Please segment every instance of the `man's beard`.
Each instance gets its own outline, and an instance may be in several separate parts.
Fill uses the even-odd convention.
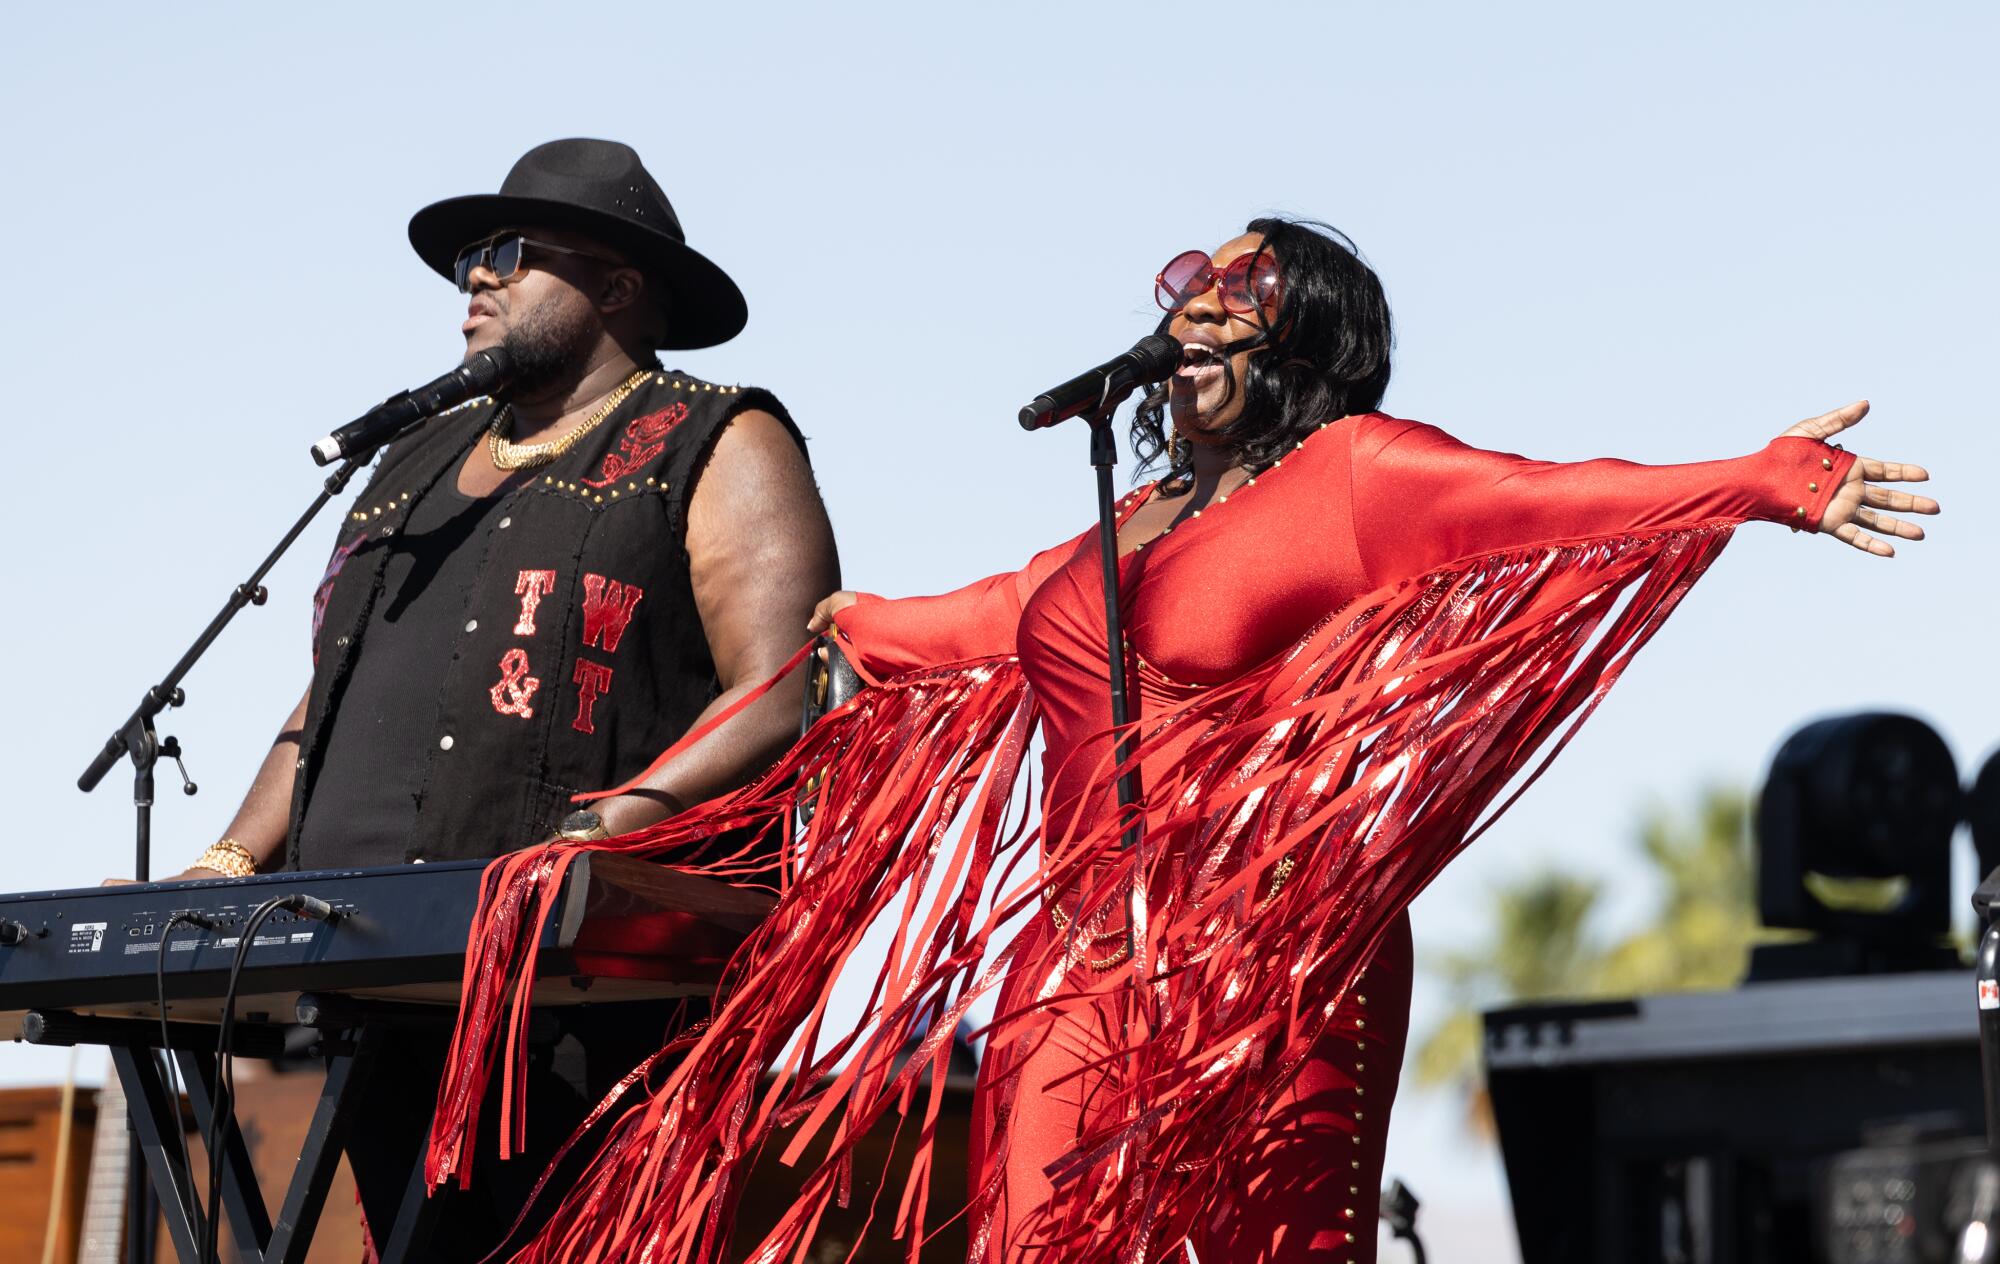
[[[501,345],[510,357],[514,372],[510,391],[518,397],[532,398],[567,384],[579,375],[598,330],[587,308],[567,310],[560,303],[545,303],[526,313],[503,337]]]

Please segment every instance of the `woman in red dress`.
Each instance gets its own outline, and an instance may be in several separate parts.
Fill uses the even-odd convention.
[[[1751,456],[1663,468],[1604,460],[1559,465],[1470,448],[1432,427],[1374,412],[1389,379],[1390,320],[1379,282],[1343,238],[1297,223],[1262,218],[1213,253],[1177,256],[1156,281],[1184,367],[1139,406],[1134,447],[1168,471],[1121,502],[1119,552],[1141,794],[1136,849],[1117,808],[1098,555],[1090,531],[953,594],[893,601],[836,592],[813,615],[876,686],[820,724],[758,785],[602,847],[670,863],[717,830],[790,818],[796,777],[812,777],[818,809],[787,857],[778,910],[732,959],[709,1027],[677,1043],[631,1101],[608,1102],[613,1137],[524,1260],[720,1258],[740,1173],[782,1124],[826,1143],[799,1203],[753,1258],[795,1259],[829,1203],[849,1200],[853,1140],[892,1110],[929,1136],[949,1034],[974,998],[999,992],[979,1081],[969,1223],[973,1259],[1000,1261],[1364,1261],[1374,1259],[1374,1197],[1404,1042],[1411,974],[1407,902],[1560,747],[1741,522],[1762,518],[1885,556],[1922,531],[1893,513],[1935,514],[1936,501],[1877,484],[1927,478],[1920,467],[1857,458],[1827,442],[1863,418],[1861,403],[1797,424]],[[575,847],[498,861],[468,967],[468,1003],[433,1137],[432,1180],[464,1172],[486,1070],[516,1041],[499,1018],[537,900]],[[827,1040],[820,1026],[832,981],[885,913],[900,922],[859,1031]],[[1017,824],[1010,805],[1031,725],[1046,743],[1039,829]],[[921,1159],[891,1219],[914,1244],[930,1225]],[[758,875],[727,863],[681,867],[740,880]]]
[[[1865,550],[1891,556],[1885,536],[1920,540],[1921,530],[1880,510],[1935,513],[1935,502],[1863,481],[1925,478],[1918,468],[1855,461],[1822,442],[1861,419],[1863,403],[1799,424],[1752,457],[1656,468],[1609,460],[1556,465],[1467,447],[1436,428],[1374,412],[1389,379],[1389,317],[1377,278],[1343,243],[1292,222],[1260,221],[1209,256],[1193,252],[1170,263],[1158,282],[1168,333],[1187,347],[1183,369],[1142,405],[1134,433],[1139,453],[1172,452],[1169,474],[1125,499],[1119,545],[1138,717],[1192,690],[1235,680],[1295,642],[1317,621],[1381,586],[1461,559],[1543,542],[1755,518],[1824,531]],[[1275,1098],[1231,1195],[1191,1237],[1199,1260],[1374,1259],[1373,1207],[1406,1029],[1412,970],[1407,916],[1399,914],[1372,954],[1364,989],[1350,991],[1283,1094]],[[1040,554],[1024,568],[939,597],[884,601],[841,592],[821,603],[814,627],[836,622],[857,660],[877,677],[993,655],[1018,655],[1040,707],[1051,811],[1101,815],[1113,806],[1100,767],[1110,728],[1099,559],[1089,533]],[[1005,1147],[975,1162],[981,1172],[1002,1169],[993,1258],[1031,1258],[1052,1193],[1049,1169],[1082,1140],[1105,1075],[1086,1069],[1116,1045],[1118,1017],[1109,1007],[1072,1009],[1037,1032],[1006,1068],[1018,1079],[985,1104],[1006,1109]],[[1125,949],[1123,909],[1088,927],[1095,947],[1072,984],[1117,992]],[[1071,933],[1076,893],[1051,889],[1033,931],[1047,938]],[[1017,1012],[1044,981],[1017,969],[1001,994],[999,1013]],[[1153,748],[1141,769],[1171,759],[1170,750]]]

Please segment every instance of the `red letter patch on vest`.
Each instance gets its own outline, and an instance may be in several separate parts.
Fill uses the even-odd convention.
[[[608,691],[613,674],[612,668],[580,657],[575,666],[573,678],[578,687],[578,710],[572,724],[573,729],[588,734],[595,733],[592,715],[595,701]]]
[[[629,476],[661,454],[664,449],[666,436],[688,415],[686,403],[676,402],[665,409],[635,419],[628,424],[620,442],[620,451],[606,456],[603,461],[599,478],[581,480],[588,486],[603,488]]]
[[[521,598],[519,619],[513,630],[516,636],[533,636],[536,632],[535,618],[539,603],[543,596],[553,590],[556,578],[555,570],[523,570],[519,571],[515,591]]]
[[[541,683],[538,678],[527,675],[530,668],[528,656],[523,649],[517,647],[508,650],[498,662],[503,678],[489,689],[489,693],[494,709],[501,714],[530,718],[534,713],[530,700]]]
[[[623,584],[600,575],[587,573],[583,580],[585,595],[583,606],[583,645],[591,646],[601,645],[606,652],[614,652],[630,621],[635,607],[643,597],[643,590],[636,586]]]

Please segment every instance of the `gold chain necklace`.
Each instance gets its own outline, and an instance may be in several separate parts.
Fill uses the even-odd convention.
[[[511,404],[505,405],[496,413],[489,427],[488,442],[490,459],[496,468],[506,471],[534,468],[554,461],[605,420],[640,385],[650,376],[654,370],[643,368],[636,371],[609,395],[601,406],[585,421],[553,440],[531,445],[516,445],[505,436],[511,416]]]
[[[1120,946],[1106,957],[1093,959],[1085,955],[1080,962],[1093,971],[1104,972],[1126,961],[1131,949],[1128,933],[1122,930],[1093,934],[1089,937],[1094,945],[1121,941]],[[1045,907],[1059,935],[1068,933],[1075,920],[1062,908],[1056,893],[1047,887],[1042,892]],[[1296,865],[1296,856],[1288,854],[1273,867],[1271,881],[1263,902],[1274,900],[1286,884]]]

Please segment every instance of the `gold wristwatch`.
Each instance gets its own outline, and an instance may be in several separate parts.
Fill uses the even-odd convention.
[[[599,841],[612,837],[597,812],[586,809],[573,812],[563,819],[557,830],[557,837],[570,841],[584,842]]]

